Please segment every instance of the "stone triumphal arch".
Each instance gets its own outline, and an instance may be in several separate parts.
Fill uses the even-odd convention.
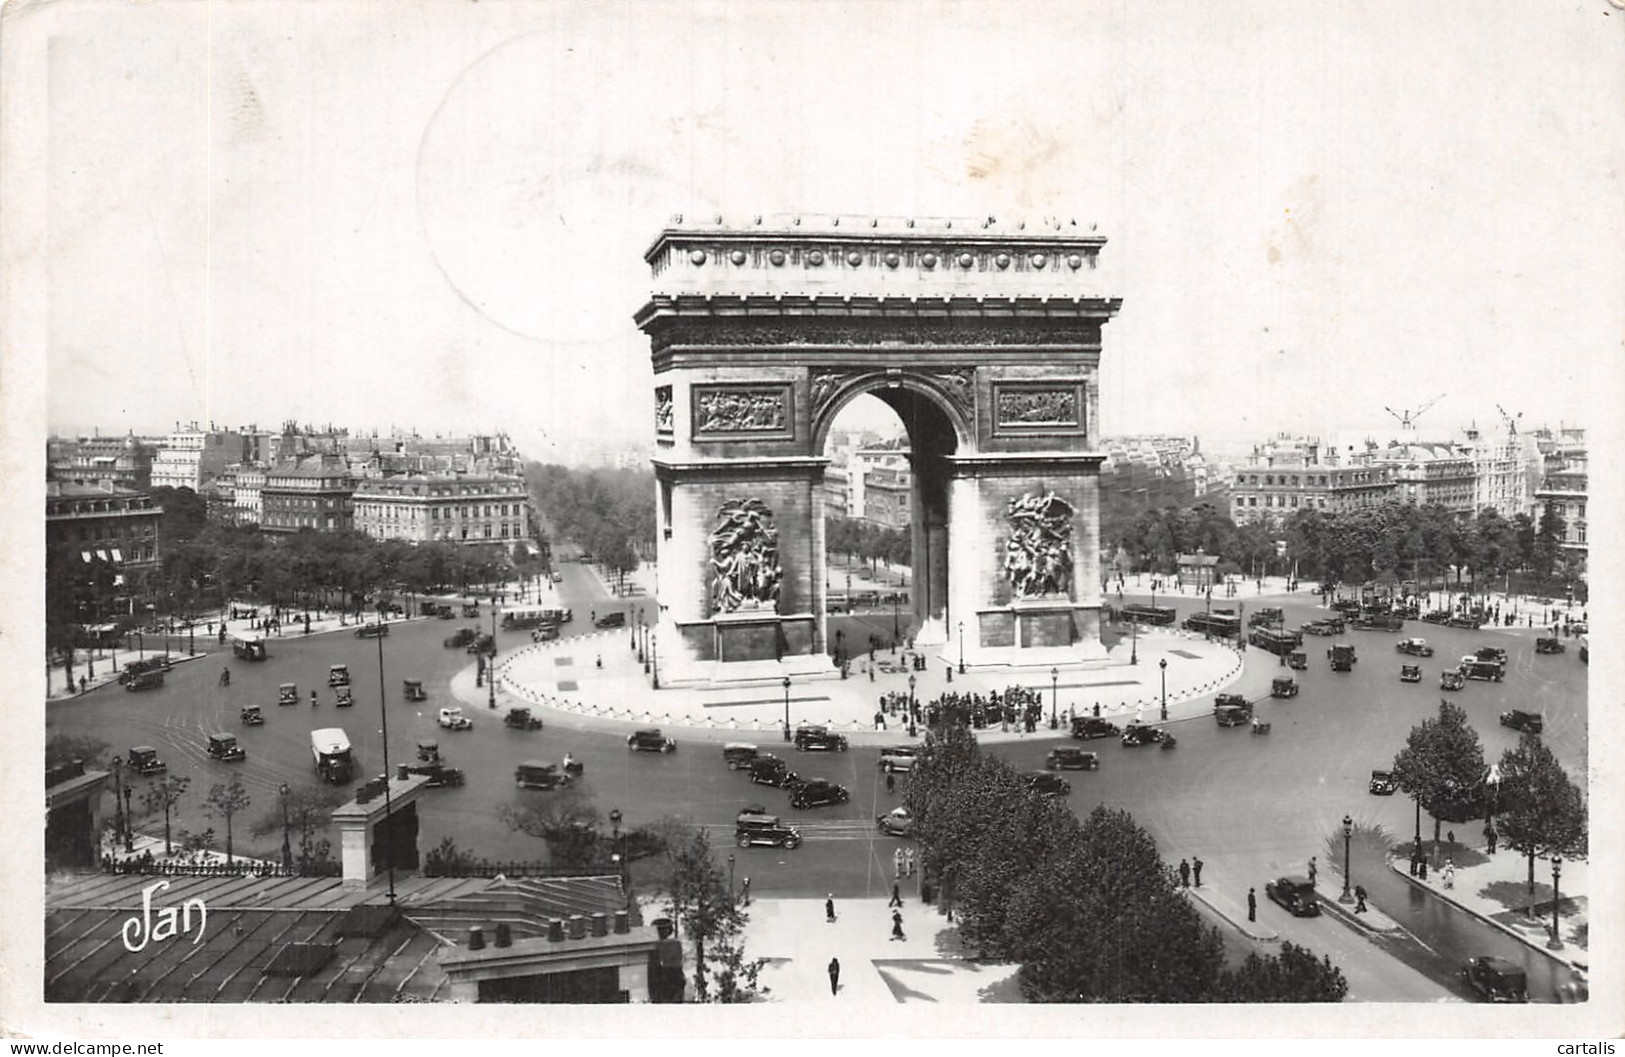
[[[655,391],[659,624],[655,642],[662,684],[828,673],[823,482],[825,437],[839,410],[861,394],[872,394],[893,407],[909,431],[912,474],[913,605],[920,645],[936,647],[948,663],[1045,666],[1102,657],[1098,531],[1098,374],[1102,328],[1121,303],[1097,290],[1095,264],[1106,239],[1070,224],[1001,225],[978,221],[808,217],[739,224],[675,220],[646,251],[656,290],[634,319],[651,340]]]

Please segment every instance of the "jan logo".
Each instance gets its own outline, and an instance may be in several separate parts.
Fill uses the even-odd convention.
[[[185,900],[178,909],[172,906],[159,908],[155,918],[153,904],[154,895],[171,886],[167,880],[145,887],[142,894],[142,916],[126,918],[121,931],[123,942],[127,950],[132,953],[142,951],[150,941],[168,940],[179,934],[193,932],[193,910],[197,911],[196,931],[193,944],[200,943],[204,935],[207,913],[203,899],[194,897]]]

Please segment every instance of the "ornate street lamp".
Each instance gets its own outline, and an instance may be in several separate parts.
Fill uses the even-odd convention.
[[[1422,842],[1420,824],[1420,817],[1421,813],[1419,795],[1414,798],[1415,806],[1415,825],[1413,839],[1413,847],[1410,865],[1410,876],[1417,876],[1419,864],[1422,860]]]
[[[1353,823],[1350,815],[1346,814],[1342,820],[1342,826],[1345,839],[1345,851],[1343,869],[1344,879],[1343,888],[1339,898],[1339,903],[1348,904],[1353,901],[1350,888],[1351,880],[1350,851]]]
[[[1137,638],[1138,620],[1131,618],[1131,665],[1137,665]]]
[[[789,709],[790,703],[790,689],[793,682],[788,675],[783,678],[782,683],[784,694],[784,705],[783,738],[786,743],[792,740]]]
[[[629,650],[633,651],[637,651],[637,625],[630,617],[632,612],[629,608],[628,630],[629,638]]]
[[[729,873],[729,901],[731,905],[734,901],[734,889],[735,867],[736,858],[734,854],[730,853],[727,858]]]
[[[486,661],[486,680],[488,691],[488,709],[493,710],[497,708],[495,694],[496,672],[495,668],[496,644],[496,606],[492,605],[492,622],[491,645]]]
[[[1546,947],[1551,950],[1562,950],[1564,946],[1560,933],[1560,895],[1559,884],[1561,864],[1561,856],[1553,855],[1552,860],[1552,880],[1554,893],[1553,900],[1553,919],[1550,940]]]
[[[908,678],[907,683],[909,690],[909,707],[911,719],[911,723],[915,708],[915,697],[916,677],[911,674]]]
[[[1162,658],[1158,661],[1161,678],[1161,720],[1166,722],[1168,718],[1166,686],[1166,672],[1168,663],[1166,658]]]
[[[115,844],[123,840],[125,821],[123,816],[122,777],[122,767],[123,761],[120,756],[114,756],[111,761],[111,765],[115,782]]]
[[[289,833],[290,827],[287,803],[287,799],[289,792],[289,786],[284,781],[279,788],[283,818],[282,860],[284,870],[291,871],[292,863],[292,857]]]
[[[649,638],[649,654],[652,665],[652,688],[656,690],[660,688],[658,673],[658,630],[651,630]]]
[[[966,674],[966,668],[964,656],[964,621],[958,622],[959,648],[959,657],[958,672],[962,675]]]
[[[1050,726],[1052,730],[1058,728],[1058,668],[1052,667],[1051,673],[1052,679],[1052,713]]]
[[[894,619],[894,630],[893,637],[894,649],[896,644],[900,639],[899,606],[900,592],[894,592],[893,597]]]
[[[133,785],[126,783],[123,788],[124,808],[124,845],[126,853],[133,853],[133,810],[131,804],[133,793]]]

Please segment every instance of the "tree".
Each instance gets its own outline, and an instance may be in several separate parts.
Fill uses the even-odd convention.
[[[545,841],[551,861],[561,865],[577,866],[603,862],[606,857],[598,827],[600,816],[586,796],[573,788],[548,798],[500,805],[497,812],[499,819],[513,831],[525,833]]]
[[[1566,530],[1565,521],[1555,504],[1547,503],[1541,512],[1533,545],[1533,560],[1536,573],[1543,580],[1551,577],[1562,555],[1562,543]]]
[[[47,739],[45,749],[46,769],[77,760],[91,766],[100,763],[110,747],[106,741],[92,736],[78,736],[63,734],[54,734]]]
[[[1395,757],[1393,772],[1400,789],[1417,800],[1435,819],[1434,845],[1438,845],[1441,826],[1441,813],[1479,796],[1486,772],[1479,736],[1468,723],[1465,710],[1447,700],[1441,700],[1438,715],[1412,728],[1405,747]]]
[[[1588,816],[1583,794],[1538,735],[1523,733],[1516,747],[1504,751],[1498,766],[1500,799],[1507,808],[1501,816],[1500,832],[1506,845],[1526,855],[1528,864],[1529,917],[1535,917],[1535,859],[1539,856],[1583,857],[1588,851]]]
[[[759,987],[758,976],[764,961],[745,959],[742,934],[749,915],[734,898],[724,874],[716,862],[704,829],[694,828],[685,835],[667,842],[667,889],[672,915],[695,945],[695,996],[699,1002],[738,1003],[751,1001],[766,990]],[[713,976],[717,986],[711,987]]]
[[[174,854],[171,833],[171,821],[172,809],[184,795],[191,781],[190,776],[165,776],[152,783],[142,795],[142,806],[149,815],[161,810],[164,816],[165,856]]]
[[[326,860],[331,853],[331,840],[322,835],[330,825],[332,810],[348,799],[343,791],[325,785],[290,789],[284,802],[280,797],[275,807],[267,811],[254,822],[250,831],[252,837],[261,838],[281,832],[285,823],[291,836],[296,835],[295,860],[301,873],[309,872],[315,865]]]
[[[1282,943],[1278,955],[1261,956],[1251,952],[1241,965],[1233,970],[1226,970],[1219,976],[1218,995],[1223,1001],[1252,1003],[1267,1002],[1340,1002],[1347,994],[1348,984],[1340,970],[1331,964],[1329,957],[1316,958],[1311,951],[1287,941]]]
[[[215,783],[205,801],[204,812],[210,816],[222,819],[225,824],[227,865],[233,862],[233,817],[251,805],[252,799],[239,776],[234,776],[230,783]]]

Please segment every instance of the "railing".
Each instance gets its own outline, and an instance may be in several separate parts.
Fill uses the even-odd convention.
[[[108,859],[102,862],[102,872],[117,874],[220,877],[338,877],[342,871],[341,863],[327,861],[284,868],[280,865],[255,862],[213,863],[194,863],[158,860],[133,859],[120,861]]]

